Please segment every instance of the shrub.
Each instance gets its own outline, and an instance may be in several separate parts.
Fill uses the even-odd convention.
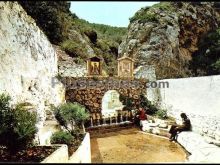
[[[141,95],[140,97],[141,105],[146,111],[146,113],[151,115],[156,113],[158,110],[158,108],[153,104],[152,103],[152,102],[147,99],[144,95]]]
[[[85,133],[84,123],[89,117],[89,115],[87,111],[86,111],[84,106],[83,106],[78,103],[65,103],[57,107],[54,107],[54,111],[56,119],[57,119],[61,126],[62,125],[67,130],[71,133],[75,128],[76,127],[80,127],[80,125]]]
[[[126,106],[123,108],[130,111],[134,109],[135,109],[135,104],[133,104],[134,99],[133,101],[133,99],[128,97],[128,96],[121,95],[120,94],[119,99],[122,103],[122,104]]]
[[[32,141],[34,138],[36,131],[37,133],[36,122],[37,122],[36,113],[30,112],[25,108],[25,103],[17,104],[14,109],[9,106],[10,96],[8,96],[4,94],[0,95],[0,145],[6,146],[7,149],[12,153],[17,152],[17,151],[25,148],[32,143]]]
[[[175,9],[171,4],[171,2],[162,2],[160,3],[155,4],[151,7],[154,8],[159,8],[160,10],[164,10],[173,12]]]
[[[163,109],[161,109],[156,112],[156,116],[157,116],[161,119],[167,119],[168,118],[167,113],[167,111]]]
[[[76,42],[71,40],[65,40],[65,41],[61,43],[61,49],[63,50],[72,57],[80,57],[84,59],[87,58],[87,53],[85,51],[85,44]]]
[[[142,8],[140,11],[136,12],[134,16],[130,18],[130,21],[131,23],[137,20],[140,20],[142,22],[150,21],[154,22],[158,22],[157,14],[156,14],[152,11],[155,9],[159,9],[165,11],[171,12],[175,11],[175,9],[173,5],[172,6],[171,2],[159,2],[161,3],[154,4],[154,5],[150,7]]]
[[[130,17],[130,21],[131,23],[137,20],[140,20],[141,22],[145,22],[149,21],[154,22],[158,22],[157,15],[153,13],[149,12],[142,12],[140,13],[136,13],[131,19]]]
[[[193,75],[194,76],[199,76],[216,75],[220,74],[220,46],[219,48],[220,42],[220,28],[217,29],[213,31],[211,31],[206,34],[204,34],[201,38],[198,43],[198,50],[193,53],[191,62],[190,63],[190,69],[192,69]]]
[[[218,73],[220,73],[220,59],[218,60],[213,64],[211,64],[212,69]]]
[[[51,137],[51,143],[54,144],[65,144],[70,145],[74,139],[74,138],[69,132],[59,131],[60,132],[55,132]]]

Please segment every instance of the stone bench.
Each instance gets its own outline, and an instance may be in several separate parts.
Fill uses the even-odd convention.
[[[169,136],[168,133],[168,128],[169,130],[167,123],[164,122],[166,121],[160,120],[159,120],[153,123],[151,120],[143,120],[145,121],[140,121],[140,125],[142,126],[142,131],[155,134],[158,135],[167,137]]]
[[[184,131],[180,133],[179,133],[177,137],[177,142],[180,144],[191,154],[188,161],[194,163],[220,163],[220,147],[216,146],[217,145],[210,144],[205,141],[204,137],[200,135],[197,133],[190,131]]]

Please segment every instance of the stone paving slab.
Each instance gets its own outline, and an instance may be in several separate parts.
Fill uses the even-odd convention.
[[[207,143],[204,138],[200,135],[194,132],[189,131],[186,131],[179,133],[177,139],[178,143],[179,143],[191,154],[189,157],[189,162],[196,163],[220,163],[220,147],[217,146],[212,144]]]

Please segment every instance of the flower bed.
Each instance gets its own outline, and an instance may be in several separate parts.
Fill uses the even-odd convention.
[[[0,162],[40,162],[44,160],[44,159],[50,155],[60,147],[56,146],[32,146],[34,147],[30,147],[24,150],[22,150],[14,154],[8,152],[5,147],[0,147]]]

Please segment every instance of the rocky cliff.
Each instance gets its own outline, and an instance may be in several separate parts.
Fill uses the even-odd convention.
[[[218,27],[219,19],[219,15],[213,6],[213,3],[204,2],[199,3],[185,2],[162,2],[151,7],[141,8],[130,20],[130,24],[128,28],[128,34],[119,47],[119,55],[121,56],[125,54],[136,59],[136,66],[145,65],[153,65],[156,70],[157,79],[170,78],[187,77],[192,74],[189,68],[189,62],[191,61],[193,53],[198,50],[198,42],[202,36],[215,29]]]
[[[50,104],[57,105],[62,102],[64,98],[63,87],[57,83],[53,85],[53,82],[57,82],[56,76],[58,72],[57,61],[57,56],[54,49],[43,32],[38,27],[33,19],[29,16],[26,13],[20,5],[16,2],[0,2],[0,67],[0,93],[8,93],[12,98],[12,104],[20,102],[29,102],[38,113],[38,128],[41,128],[46,118],[46,110],[49,109]]]

